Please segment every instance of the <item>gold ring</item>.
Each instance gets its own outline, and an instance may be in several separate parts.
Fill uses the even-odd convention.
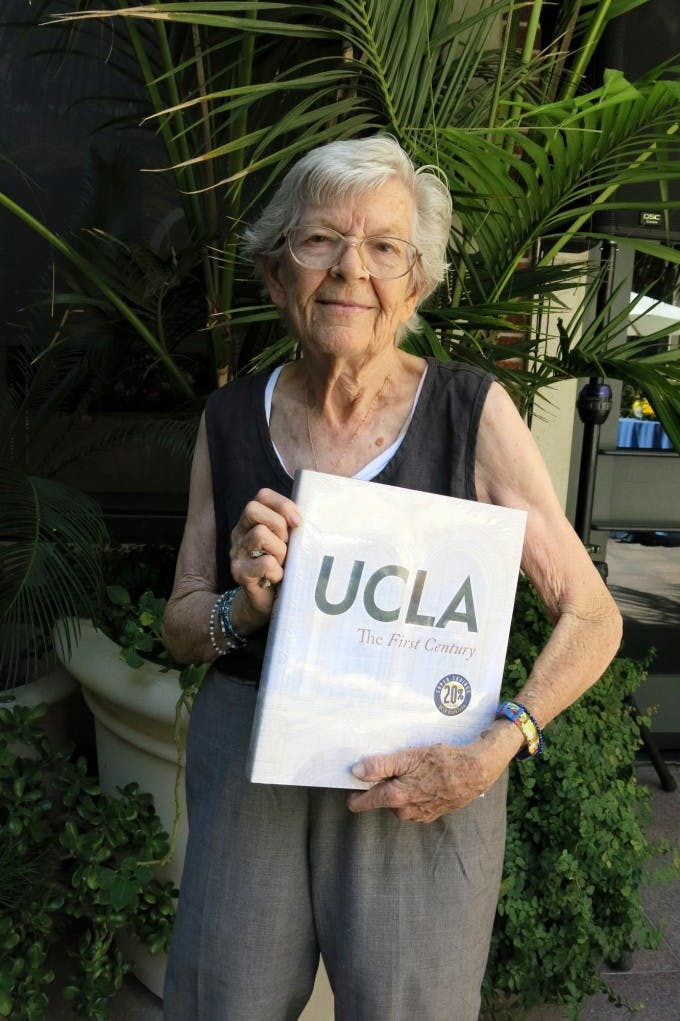
[[[271,580],[265,577],[261,579],[259,583],[261,587],[265,588],[269,588],[273,586]]]
[[[266,555],[266,550],[262,549],[254,549],[250,551],[250,558],[257,559],[265,555]]]

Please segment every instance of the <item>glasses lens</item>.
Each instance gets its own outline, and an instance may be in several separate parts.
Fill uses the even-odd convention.
[[[302,225],[291,229],[288,233],[288,243],[293,257],[302,265],[308,268],[327,269],[336,264],[341,257],[344,245],[344,239],[340,234],[329,228]]]
[[[414,265],[417,255],[417,249],[411,244],[396,238],[385,236],[371,236],[363,239],[360,246],[363,262],[369,273],[377,278],[389,279],[399,277],[406,274]]]

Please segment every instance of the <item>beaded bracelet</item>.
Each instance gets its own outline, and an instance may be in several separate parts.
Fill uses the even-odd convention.
[[[233,626],[231,618],[231,607],[234,599],[240,588],[236,587],[220,595],[217,602],[217,610],[219,617],[222,633],[227,646],[232,649],[245,646],[246,644],[246,638],[237,632]]]
[[[211,610],[208,628],[209,639],[212,647],[219,656],[226,655],[232,649],[229,646],[225,647],[220,646],[217,640],[216,625],[216,621],[219,610],[220,598],[218,597]]]
[[[513,701],[502,701],[496,712],[496,718],[507,718],[518,726],[526,741],[526,746],[521,748],[516,756],[520,761],[543,753],[544,747],[543,734],[534,717],[525,706]]]

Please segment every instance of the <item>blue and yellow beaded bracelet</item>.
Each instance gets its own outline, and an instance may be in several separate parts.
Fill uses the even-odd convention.
[[[521,748],[516,757],[520,760],[524,760],[542,754],[544,749],[543,734],[535,719],[526,707],[516,702],[507,700],[500,703],[496,712],[496,718],[506,718],[517,725],[526,740],[526,746]]]

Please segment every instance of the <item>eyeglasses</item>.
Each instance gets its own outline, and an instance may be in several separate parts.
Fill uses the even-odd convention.
[[[358,240],[350,240],[344,235],[331,228],[313,225],[300,225],[290,229],[284,236],[293,259],[300,265],[309,269],[328,270],[339,262],[348,246],[356,248],[364,268],[370,276],[379,279],[395,279],[406,275],[414,266],[421,254],[414,245],[401,239],[388,236],[369,236]]]

